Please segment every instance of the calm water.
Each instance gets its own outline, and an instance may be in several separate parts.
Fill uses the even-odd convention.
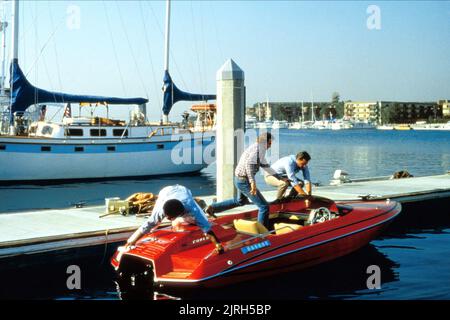
[[[218,299],[223,298],[315,299],[319,298],[338,299],[450,299],[450,220],[450,203],[441,203],[439,207],[431,208],[428,204],[412,213],[406,207],[400,219],[381,237],[371,242],[369,246],[351,255],[303,272],[283,274],[274,278],[239,284],[223,290],[178,292],[169,294],[184,298]],[[327,184],[336,169],[343,169],[350,173],[350,178],[389,175],[398,170],[407,170],[415,176],[441,174],[450,169],[450,132],[381,131],[373,130],[349,131],[296,131],[282,130],[279,137],[281,156],[306,150],[311,154],[310,170],[313,182]],[[197,195],[209,195],[215,193],[215,163],[198,175],[178,177],[174,176],[148,179],[38,186],[20,185],[0,187],[1,213],[40,208],[64,208],[82,200],[89,204],[102,204],[105,197],[117,196],[124,197],[139,191],[156,192],[164,186],[176,183],[185,185]],[[55,265],[51,268],[36,269],[4,275],[0,289],[0,298],[17,297],[63,299],[89,298],[98,299],[113,299],[130,297],[125,293],[120,294],[113,280],[113,274],[107,263],[111,253],[107,250],[103,256],[75,262],[83,266],[82,291],[70,292],[65,289],[66,265]],[[372,264],[380,265],[382,275],[382,285],[380,290],[368,290],[366,286],[366,268]],[[145,293],[138,298],[165,297],[154,293]],[[262,189],[266,189],[261,176],[257,178]]]

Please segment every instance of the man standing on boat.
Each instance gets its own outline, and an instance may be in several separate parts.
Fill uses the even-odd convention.
[[[258,221],[268,229],[269,207],[268,203],[257,188],[255,180],[255,175],[258,171],[260,167],[269,172],[269,174],[276,174],[267,163],[265,157],[266,151],[271,147],[272,141],[272,135],[269,133],[264,133],[257,138],[257,141],[246,149],[241,156],[235,171],[235,185],[239,192],[238,198],[226,200],[225,201],[211,204],[205,211],[209,214],[223,211],[248,204],[249,198],[258,208]]]
[[[174,227],[179,224],[185,222],[198,225],[202,230],[210,239],[215,244],[216,249],[219,253],[223,252],[223,248],[213,231],[211,229],[211,225],[200,207],[194,199],[190,190],[183,186],[179,185],[172,186],[168,186],[162,189],[159,194],[152,212],[149,218],[127,241],[126,247],[132,246],[144,235],[153,231],[161,222],[165,218],[169,219]]]
[[[296,155],[291,155],[281,158],[271,165],[271,167],[276,173],[275,175],[265,174],[265,181],[268,185],[273,186],[278,188],[277,196],[277,200],[282,200],[288,187],[293,186],[288,196],[288,198],[298,195],[307,196],[311,196],[311,184],[310,173],[308,167],[308,163],[312,157],[305,151],[301,151]],[[296,175],[301,170],[305,180],[298,179]],[[302,188],[305,187],[305,190]]]

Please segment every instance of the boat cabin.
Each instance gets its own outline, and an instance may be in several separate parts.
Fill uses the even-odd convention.
[[[43,121],[38,121],[33,123],[29,126],[28,133],[28,137],[35,137],[59,139],[116,139],[139,138],[146,138],[152,135],[169,135],[179,133],[179,128],[172,126],[133,126],[127,125],[122,121],[96,117],[94,118],[65,118],[62,123],[58,123]]]

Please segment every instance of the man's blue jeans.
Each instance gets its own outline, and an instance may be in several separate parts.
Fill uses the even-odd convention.
[[[231,199],[211,204],[211,206],[215,213],[225,211],[236,207],[245,205],[249,203],[248,198],[254,204],[258,207],[258,221],[268,228],[269,216],[269,207],[268,203],[258,189],[256,196],[250,193],[251,188],[250,184],[246,178],[235,177],[234,180],[235,185],[239,192],[238,198]]]

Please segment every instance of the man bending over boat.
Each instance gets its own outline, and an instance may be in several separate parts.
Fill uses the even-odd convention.
[[[223,248],[213,231],[211,230],[211,226],[205,214],[193,198],[191,191],[185,187],[180,185],[176,185],[172,186],[168,186],[162,189],[161,190],[152,212],[149,218],[127,241],[126,247],[132,246],[144,235],[153,231],[161,222],[165,218],[171,221],[173,226],[176,226],[181,223],[185,222],[198,225],[202,230],[210,239],[215,244],[216,249],[219,253],[223,252]]]
[[[277,195],[277,200],[282,200],[286,191],[289,186],[293,186],[288,196],[290,198],[298,195],[307,196],[311,195],[311,184],[310,173],[308,167],[308,163],[312,157],[305,151],[301,151],[296,155],[291,155],[281,158],[271,165],[271,167],[276,173],[275,175],[265,174],[265,181],[267,184],[278,188]],[[304,180],[298,179],[296,175],[300,171],[302,171]],[[305,190],[302,188],[305,187]]]
[[[248,198],[258,207],[258,221],[267,228],[269,227],[269,207],[268,203],[256,186],[255,175],[258,171],[260,167],[269,172],[269,174],[276,174],[267,163],[265,157],[266,151],[271,147],[272,141],[272,135],[269,133],[264,133],[257,138],[257,141],[246,149],[241,156],[235,171],[234,183],[239,192],[238,198],[228,200],[221,202],[211,204],[205,211],[210,214],[223,211],[248,204]]]

